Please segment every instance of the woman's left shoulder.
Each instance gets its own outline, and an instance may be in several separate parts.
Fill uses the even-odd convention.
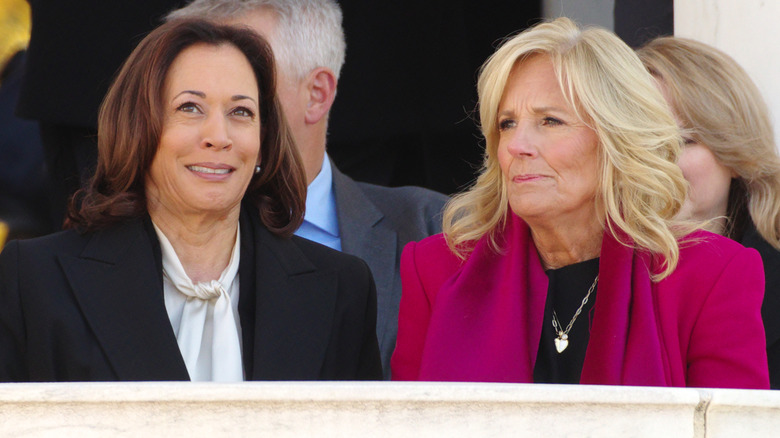
[[[702,285],[712,282],[730,281],[738,281],[741,276],[759,276],[763,279],[763,266],[758,252],[751,248],[746,248],[739,243],[726,237],[703,230],[698,230],[680,239],[680,255],[677,267],[669,279],[675,278],[683,282],[689,281],[698,282]]]
[[[755,251],[729,238],[704,230],[697,230],[680,239],[680,260],[687,259],[692,259],[697,260],[702,259],[714,261],[714,259],[724,260],[741,254],[754,253]]]

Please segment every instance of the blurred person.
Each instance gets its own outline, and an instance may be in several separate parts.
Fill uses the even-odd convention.
[[[10,242],[0,256],[0,381],[31,381],[191,380],[196,381],[381,379],[382,372],[375,332],[375,290],[369,269],[363,261],[292,235],[304,216],[305,174],[277,101],[273,55],[267,43],[252,31],[198,21],[173,21],[151,32],[131,54],[106,96],[99,118],[99,164],[90,185],[76,194],[69,215],[70,230],[35,239]]]
[[[412,380],[605,384],[614,385],[768,388],[765,345],[760,313],[763,285],[760,255],[724,237],[697,229],[696,224],[675,220],[685,198],[687,184],[676,162],[682,140],[672,115],[635,53],[612,33],[596,28],[581,30],[567,17],[536,26],[507,40],[485,64],[478,81],[481,125],[487,144],[484,168],[473,188],[453,199],[444,212],[444,233],[406,246],[402,259],[403,290],[397,347],[392,360],[393,379]]]
[[[356,182],[339,171],[326,152],[328,117],[335,98],[341,68],[344,63],[345,47],[341,10],[333,0],[196,0],[184,8],[170,13],[169,18],[201,18],[233,25],[248,27],[266,37],[274,50],[279,73],[277,86],[280,102],[304,163],[308,186],[305,219],[295,234],[364,259],[369,266],[376,282],[378,307],[377,332],[386,378],[389,378],[389,363],[395,344],[401,287],[399,268],[401,250],[407,242],[421,239],[441,231],[441,211],[447,199],[444,195],[417,187],[389,188]]]
[[[0,4],[0,154],[3,158],[3,166],[0,172],[0,220],[6,223],[6,230],[12,238],[25,238],[45,234],[51,231],[47,197],[48,187],[42,148],[37,123],[14,116],[14,109],[19,96],[31,26],[29,6],[25,0],[9,0]]]
[[[679,161],[683,174],[690,184],[689,194],[680,213],[681,217],[707,221],[711,231],[727,236],[760,253],[764,265],[765,291],[762,313],[766,336],[771,388],[780,389],[780,274],[780,158],[777,153],[769,111],[758,89],[745,71],[730,57],[714,47],[689,39],[666,37],[652,40],[638,51],[639,57],[656,80],[672,110],[683,133],[685,142]]]

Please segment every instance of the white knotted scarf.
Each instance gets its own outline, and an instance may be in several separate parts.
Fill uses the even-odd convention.
[[[218,280],[193,283],[186,273],[171,243],[158,227],[154,225],[162,249],[162,257],[165,305],[184,361],[192,381],[207,381],[232,382],[244,380],[241,351],[241,330],[238,314],[239,277],[237,276],[240,256],[240,234],[238,230],[230,261]]]

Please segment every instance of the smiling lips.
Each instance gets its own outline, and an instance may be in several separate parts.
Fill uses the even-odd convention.
[[[209,179],[213,179],[215,178],[219,179],[224,177],[236,170],[234,167],[222,164],[210,164],[189,165],[185,167],[192,172],[197,174],[202,177]]]

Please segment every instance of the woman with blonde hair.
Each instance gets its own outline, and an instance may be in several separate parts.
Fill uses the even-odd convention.
[[[767,388],[768,382],[760,308],[762,293],[761,263],[757,253],[732,241],[676,220],[688,187],[676,163],[682,141],[673,117],[635,53],[613,34],[601,29],[580,30],[570,19],[562,18],[536,26],[507,40],[483,66],[478,83],[481,125],[487,143],[483,169],[474,186],[451,201],[444,215],[444,233],[406,246],[402,260],[403,289],[397,346],[391,363],[395,380],[434,380]]]
[[[651,41],[638,51],[638,55],[657,82],[673,111],[682,130],[686,142],[678,162],[690,186],[690,192],[680,213],[680,217],[706,221],[711,230],[758,250],[764,262],[766,289],[762,310],[766,333],[771,387],[780,389],[780,321],[777,317],[780,311],[780,243],[780,158],[777,153],[768,109],[758,89],[744,70],[729,56],[717,49],[699,42],[682,38],[664,37]]]

